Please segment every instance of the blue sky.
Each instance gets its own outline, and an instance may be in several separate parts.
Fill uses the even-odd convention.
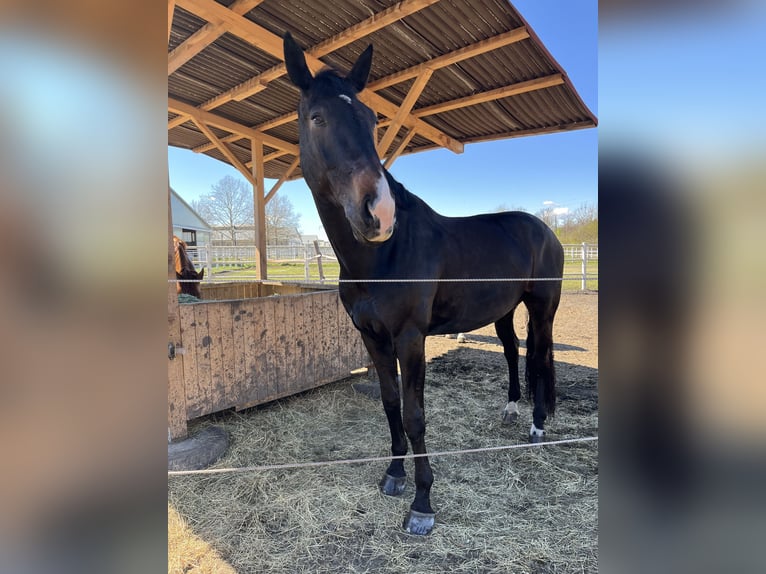
[[[441,213],[453,216],[493,211],[501,206],[537,211],[548,201],[573,209],[584,203],[597,205],[597,128],[564,133],[541,135],[494,142],[466,145],[463,154],[437,150],[399,157],[390,170],[395,178]],[[598,116],[597,85],[597,0],[518,0],[513,3],[566,72],[586,105]],[[233,167],[203,155],[169,146],[168,157],[171,186],[189,202],[208,192],[213,184],[226,175],[243,178]],[[300,216],[303,233],[324,235],[307,185],[301,180],[287,183],[277,192],[288,197]],[[274,180],[266,180],[267,190]]]

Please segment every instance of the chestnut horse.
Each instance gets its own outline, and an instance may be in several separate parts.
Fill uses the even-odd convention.
[[[197,272],[187,252],[188,246],[183,240],[174,235],[173,238],[175,254],[175,266],[176,276],[179,281],[177,284],[177,292],[187,294],[201,299],[201,295],[199,283],[203,278],[204,274],[204,268]]]
[[[345,77],[332,70],[321,70],[315,77],[308,68],[303,51],[288,32],[284,39],[284,54],[289,79],[301,90],[298,111],[301,169],[340,265],[340,298],[369,351],[380,379],[383,407],[388,420],[394,456],[407,454],[407,436],[415,454],[426,454],[424,398],[426,336],[470,331],[494,322],[509,368],[508,402],[503,417],[505,423],[517,419],[520,391],[518,371],[519,343],[513,327],[514,309],[523,301],[529,312],[526,367],[527,390],[534,402],[530,441],[541,442],[546,418],[555,408],[555,383],[552,334],[553,322],[560,298],[564,256],[562,246],[551,229],[539,219],[521,211],[452,218],[442,216],[396,181],[381,164],[375,145],[376,114],[358,100],[357,94],[365,88],[371,66],[372,46],[367,47]],[[404,523],[405,531],[421,535],[430,533],[435,519],[429,496],[434,477],[427,457],[415,457],[415,497]],[[400,495],[406,486],[403,459],[393,459],[379,485],[386,495]],[[397,382],[397,360],[401,368],[403,399],[402,403]]]

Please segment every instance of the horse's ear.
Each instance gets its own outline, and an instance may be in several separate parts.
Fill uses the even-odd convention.
[[[204,268],[202,268],[197,274],[197,278],[201,280],[204,278]]]
[[[373,47],[371,43],[360,56],[346,77],[346,78],[353,86],[357,92],[361,92],[366,86],[371,67],[373,51]]]
[[[308,90],[311,84],[313,77],[306,63],[304,54],[302,49],[292,37],[289,31],[285,33],[283,45],[285,62],[288,75],[293,84],[304,91]]]

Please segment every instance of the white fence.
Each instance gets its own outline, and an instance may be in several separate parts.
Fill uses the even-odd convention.
[[[206,269],[205,276],[207,281],[212,278],[213,273],[234,268],[255,268],[256,256],[255,246],[190,246],[188,250],[190,256],[197,267]],[[583,244],[563,244],[566,263],[570,269],[565,269],[564,278],[568,281],[579,280],[581,290],[586,290],[588,281],[598,280],[597,263],[599,258],[598,244],[581,243]],[[318,259],[320,253],[322,261],[335,261],[336,257],[330,246],[305,245],[267,246],[267,260],[272,263],[288,262],[303,263],[305,280],[310,280],[310,264]],[[572,273],[571,267],[574,262],[580,262],[578,273]],[[334,276],[327,279],[332,281]]]

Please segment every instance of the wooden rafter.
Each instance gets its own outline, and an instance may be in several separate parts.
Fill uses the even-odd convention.
[[[434,70],[426,67],[417,78],[411,87],[390,124],[385,133],[377,145],[377,150],[380,157],[384,156],[404,122],[406,118],[410,113],[426,85]]]
[[[415,135],[415,130],[409,130],[400,143],[397,147],[395,151],[386,158],[384,162],[384,168],[389,169],[393,162],[398,158]]]
[[[177,117],[173,119],[168,122],[168,130],[170,130],[189,121],[190,117],[186,114],[181,113]]]
[[[513,84],[485,92],[418,109],[413,112],[416,117],[423,117],[460,108],[475,105],[486,102],[559,85],[564,83],[564,78],[560,73]]]
[[[175,0],[168,0],[168,43],[169,43],[172,28],[172,24],[175,6]]]
[[[232,12],[225,7],[212,0],[176,0],[179,6],[209,21],[223,20],[228,25],[228,31],[252,43],[278,59],[283,59],[283,42],[281,38],[249,20]],[[404,123],[409,127],[416,127],[419,134],[456,153],[462,153],[463,147],[461,143],[434,127],[410,115]],[[386,116],[392,118],[397,114],[398,106],[366,88],[359,96],[367,105]],[[306,53],[306,62],[313,71],[319,69],[325,65],[314,56]]]
[[[168,76],[196,55],[218,39],[226,31],[224,23],[219,21],[209,21],[181,44],[168,54]],[[246,14],[265,0],[237,0],[228,8],[233,12],[240,15]]]
[[[316,45],[307,51],[307,54],[315,58],[319,58],[352,43],[357,40],[440,1],[441,0],[404,0]],[[202,105],[203,109],[212,109],[232,100],[240,101],[257,93],[262,90],[272,81],[284,75],[287,71],[283,62],[275,66],[221,94]]]
[[[250,139],[259,139],[269,146],[278,149],[297,155],[298,151],[298,146],[271,135],[263,133],[213,113],[202,110],[191,105],[172,98],[168,98],[168,107],[173,113],[185,114],[193,119],[197,119],[204,123]]]
[[[254,178],[248,169],[236,156],[212,131],[205,123],[198,118],[192,118],[192,120],[202,132],[215,146],[229,161],[235,168],[243,174],[246,179],[251,182],[251,184],[256,185]]]
[[[392,86],[418,76],[426,67],[435,71],[485,53],[529,38],[529,33],[526,27],[520,27],[442,55],[425,62],[387,76],[371,83],[368,87],[375,91]]]
[[[269,192],[265,197],[265,203],[268,203],[287,179],[288,179],[298,166],[300,162],[300,159],[297,155],[288,168],[284,173],[280,179],[276,182]]]
[[[390,75],[371,83],[367,88],[376,91],[406,81],[419,75],[427,68],[437,70],[452,65],[479,55],[530,38],[526,27],[520,27],[478,42],[464,48],[458,49],[407,69]],[[258,125],[253,128],[263,132],[291,122],[297,119],[297,112],[291,112]],[[213,148],[212,144],[206,144],[194,150],[203,152]],[[215,107],[216,97],[200,107]],[[272,70],[284,73],[284,64],[280,64]],[[234,135],[223,139],[222,141],[233,141],[238,137]],[[389,126],[391,119],[381,123],[380,127]],[[269,82],[263,81],[262,87],[266,86]],[[264,78],[263,73],[259,78]]]

